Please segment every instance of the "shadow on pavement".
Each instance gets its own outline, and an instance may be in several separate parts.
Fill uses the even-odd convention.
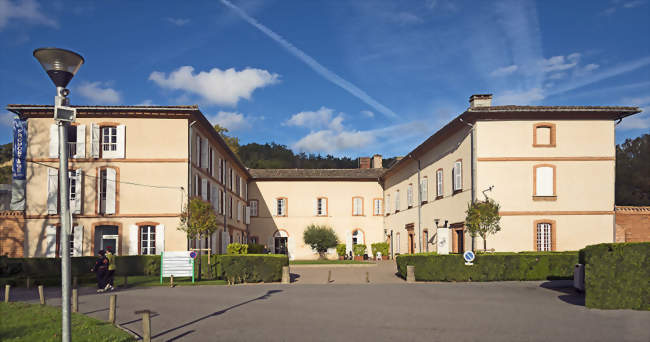
[[[299,278],[301,277],[300,274],[294,273],[290,273],[290,282],[294,282]]]
[[[172,338],[167,340],[167,342],[172,342],[184,337],[194,332],[196,330],[190,330],[188,331],[183,333],[176,336]]]
[[[279,292],[282,292],[282,290],[269,290],[263,295],[259,297],[246,301],[212,313],[178,326],[164,331],[152,336],[152,339],[156,338],[169,333],[196,323],[211,317],[215,317],[225,313],[230,310],[247,304],[258,300],[262,300],[267,299],[272,295]],[[133,321],[120,324],[122,325],[132,323],[139,320],[135,320]],[[182,335],[174,337],[177,339]]]
[[[540,287],[552,290],[563,294],[558,296],[558,298],[563,301],[570,304],[581,306],[585,306],[585,297],[584,293],[578,292],[573,286],[572,280],[551,280],[541,284]]]

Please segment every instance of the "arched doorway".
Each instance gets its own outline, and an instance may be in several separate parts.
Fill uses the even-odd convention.
[[[363,231],[359,229],[357,229],[353,231],[352,238],[352,245],[361,244],[365,244],[365,236]]]
[[[274,245],[274,254],[283,254],[288,255],[288,234],[283,230],[279,230],[274,233],[273,239]]]

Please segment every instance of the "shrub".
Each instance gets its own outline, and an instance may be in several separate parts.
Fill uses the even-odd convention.
[[[316,250],[319,254],[319,259],[324,259],[328,249],[336,247],[338,243],[338,239],[335,232],[331,227],[323,225],[319,225],[311,224],[304,230],[303,237],[305,244],[310,245],[312,249]]]
[[[372,255],[375,256],[377,255],[377,252],[379,252],[384,256],[388,256],[389,254],[389,244],[386,242],[381,242],[379,243],[375,243],[371,244]]]
[[[247,244],[235,243],[230,243],[227,247],[227,254],[248,254],[248,246]]]
[[[281,280],[282,274],[282,267],[290,265],[287,255],[261,254],[249,254],[247,255],[221,255],[219,259],[223,276],[230,284],[239,283],[268,282],[276,282]]]
[[[338,244],[336,247],[337,254],[340,256],[345,256],[346,254],[346,244]]]
[[[580,251],[580,263],[585,264],[585,305],[588,307],[606,309],[627,309],[650,310],[650,242],[643,242],[639,243],[606,243],[588,246]]]
[[[415,265],[415,279],[421,281],[489,281],[522,280],[571,279],[573,275],[573,269],[578,260],[578,252],[523,252],[521,253],[498,253],[478,255],[471,266],[466,265],[461,255],[437,255],[433,253],[410,254],[400,255],[396,257],[398,272],[401,277],[406,278],[406,265]]]
[[[366,252],[366,248],[367,248],[365,244],[357,244],[353,246],[353,251],[355,256],[363,256]]]
[[[253,254],[263,254],[264,252],[264,245],[259,244],[249,243],[248,246],[248,253]]]

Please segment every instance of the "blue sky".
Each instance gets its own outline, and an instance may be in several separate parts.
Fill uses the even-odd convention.
[[[617,143],[650,131],[650,8],[648,0],[561,1],[448,1],[440,0],[402,1],[307,1],[217,0],[192,2],[192,7],[181,1],[115,1],[105,2],[0,0],[0,62],[0,103],[50,104],[53,100],[53,86],[31,53],[35,48],[52,45],[80,52],[87,60],[69,86],[73,105],[177,105],[198,104],[208,119],[227,127],[244,142],[278,142],[300,151],[355,157],[377,153],[387,156],[404,155],[468,106],[468,96],[477,93],[494,93],[494,104],[571,105],[630,105],[642,107],[645,112],[624,120],[617,128]],[[11,141],[10,121],[12,116],[2,108],[0,124],[2,143]]]

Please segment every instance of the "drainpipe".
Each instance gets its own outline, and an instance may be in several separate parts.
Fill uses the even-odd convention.
[[[188,129],[188,156],[190,156],[190,158],[188,158],[188,165],[187,163],[188,170],[188,176],[187,190],[188,188],[187,195],[188,201],[187,205],[189,210],[189,199],[191,194],[192,188],[191,184],[192,175],[191,171],[192,153],[192,149],[191,145],[192,141],[192,126],[198,121],[193,121],[189,124]],[[189,249],[189,239],[187,248]]]
[[[417,176],[418,174],[417,180],[418,178],[418,188],[417,186],[418,192],[418,240],[419,238],[418,249],[421,254],[422,252],[422,244],[421,223],[421,206],[422,200],[421,195],[421,162],[418,158],[417,162],[418,168]]]

